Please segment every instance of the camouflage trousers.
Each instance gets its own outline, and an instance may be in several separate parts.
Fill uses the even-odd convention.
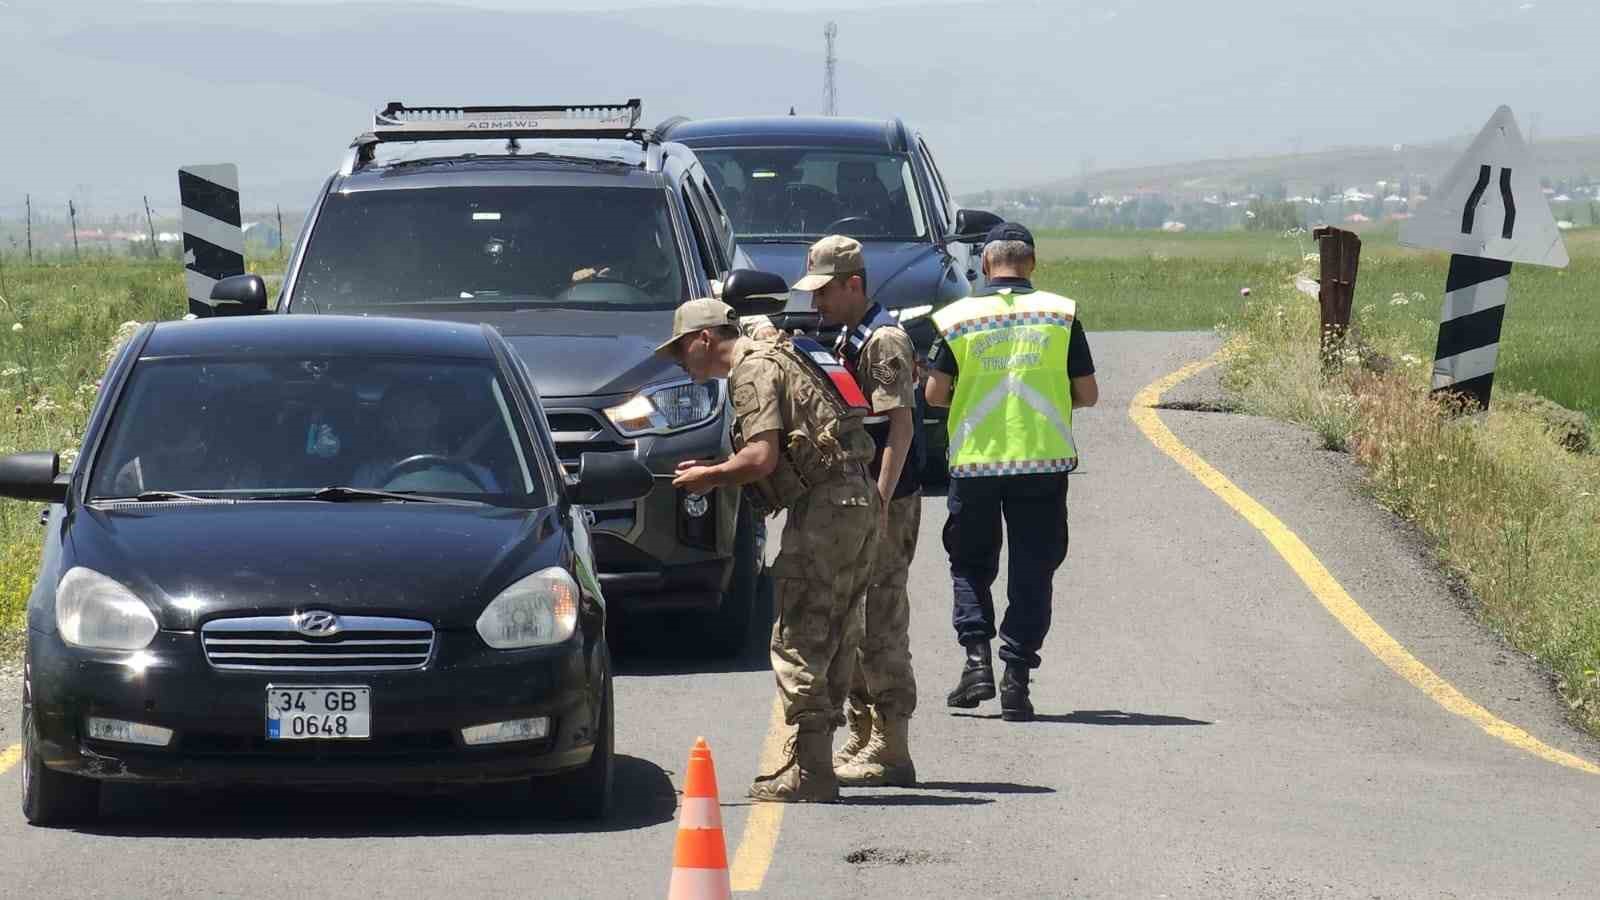
[[[854,656],[845,649],[847,622],[859,613],[860,602],[871,574],[879,500],[863,469],[814,487],[790,507],[782,536],[780,552],[772,567],[776,619],[769,648],[787,724],[796,725],[808,719],[814,727],[831,727],[834,710],[841,709],[848,691]]]
[[[911,717],[917,702],[915,681],[912,667],[909,636],[910,603],[907,591],[907,579],[918,541],[921,516],[921,493],[891,501],[885,532],[880,535],[871,578],[859,616],[853,617],[845,644],[857,647],[849,698],[853,714],[862,714],[869,705],[886,716]]]

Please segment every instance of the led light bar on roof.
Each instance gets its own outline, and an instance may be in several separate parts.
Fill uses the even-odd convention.
[[[550,132],[565,134],[577,132],[624,132],[636,129],[641,115],[641,105],[639,99],[631,99],[624,104],[557,106],[512,106],[408,107],[393,101],[374,116],[373,134],[402,140],[414,134],[424,134],[433,137],[452,135],[469,138],[489,132],[496,136],[515,134],[535,135]]]

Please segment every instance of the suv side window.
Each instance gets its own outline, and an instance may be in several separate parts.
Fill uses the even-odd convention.
[[[936,215],[944,226],[943,230],[948,231],[949,225],[953,217],[953,209],[947,187],[930,151],[922,137],[917,138],[918,147],[934,186],[937,210]]]
[[[712,227],[723,256],[731,261],[734,243],[734,232],[731,219],[721,203],[707,175],[702,170],[696,169],[695,176],[705,198],[708,209],[712,217]]]
[[[707,279],[714,280],[719,279],[725,270],[719,263],[718,255],[714,250],[710,239],[706,213],[695,197],[689,182],[685,180],[681,189],[685,212],[689,220],[694,239],[696,254],[701,263]]]

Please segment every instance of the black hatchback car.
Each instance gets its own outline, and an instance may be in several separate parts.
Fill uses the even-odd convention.
[[[580,814],[602,815],[611,794],[613,727],[605,600],[596,575],[584,506],[643,495],[652,477],[631,455],[587,455],[575,480],[564,477],[533,382],[514,350],[491,327],[410,320],[296,316],[236,318],[148,325],[123,347],[108,371],[74,470],[61,476],[54,452],[0,458],[0,495],[50,503],[42,564],[29,602],[23,721],[23,809],[28,820],[47,825],[92,817],[102,781],[304,784],[495,782],[554,776],[559,803]]]
[[[807,246],[826,234],[845,233],[863,243],[869,294],[905,327],[923,358],[936,337],[931,312],[982,287],[977,245],[999,218],[987,211],[958,209],[924,137],[901,121],[809,116],[671,119],[656,128],[660,138],[692,148],[732,219],[738,241],[756,268],[782,275],[791,285],[804,274]],[[933,478],[940,476],[946,440],[943,409],[924,409],[925,441]],[[817,330],[808,294],[794,295],[780,325]]]

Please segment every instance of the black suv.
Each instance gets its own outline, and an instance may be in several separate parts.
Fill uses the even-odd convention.
[[[728,405],[724,383],[695,384],[651,351],[670,332],[673,309],[686,299],[717,294],[744,259],[735,243],[732,225],[694,152],[639,127],[639,102],[617,106],[409,108],[394,102],[376,115],[373,131],[357,137],[339,171],[326,180],[286,270],[277,312],[398,316],[486,323],[498,329],[532,369],[561,461],[572,470],[585,452],[632,451],[657,477],[655,490],[639,501],[592,506],[595,556],[605,594],[615,607],[704,611],[714,617],[704,634],[710,650],[731,653],[744,646],[762,567],[761,525],[735,489],[696,496],[670,486],[678,461],[722,456],[729,451]]]
[[[843,233],[862,241],[866,257],[869,294],[899,319],[923,357],[936,336],[930,314],[942,305],[971,293],[982,281],[976,246],[998,218],[989,212],[957,209],[924,138],[900,121],[788,116],[698,120],[670,119],[656,129],[659,137],[693,147],[732,218],[738,239],[757,267],[783,276],[791,284],[803,274],[808,244],[829,233]],[[926,478],[935,479],[942,473],[946,440],[943,409],[924,408]],[[815,328],[808,294],[791,297],[785,325]]]

